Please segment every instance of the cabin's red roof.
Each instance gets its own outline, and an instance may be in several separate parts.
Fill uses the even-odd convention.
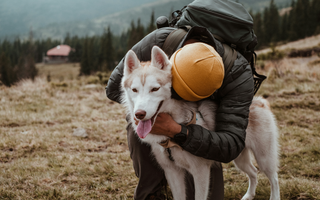
[[[71,47],[67,45],[58,45],[58,46],[47,51],[47,56],[68,56],[70,51],[71,51]]]

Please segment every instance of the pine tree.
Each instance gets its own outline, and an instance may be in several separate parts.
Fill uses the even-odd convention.
[[[292,10],[290,15],[292,15],[291,20],[290,33],[290,39],[293,40],[297,40],[297,39],[305,37],[306,33],[305,31],[306,31],[307,22],[305,21],[307,17],[306,16],[306,12],[305,14],[306,7],[304,4],[303,0],[298,0],[298,1],[294,3],[294,6]]]
[[[90,70],[90,60],[88,54],[89,54],[88,50],[89,51],[88,47],[89,45],[89,39],[87,36],[84,40],[83,44],[83,48],[82,52],[81,61],[80,75],[89,75],[91,71]]]
[[[137,30],[137,35],[135,43],[139,42],[145,35],[144,27],[141,23],[140,17],[137,22],[137,28],[136,32]]]
[[[22,51],[19,56],[19,60],[17,66],[16,75],[17,73],[17,80],[30,79],[34,80],[36,76],[38,73],[38,71],[35,65],[36,52],[36,48],[35,44],[36,44],[33,39],[33,32],[31,28],[29,35],[29,40],[22,45]]]
[[[268,26],[270,26],[270,21],[269,14],[269,10],[266,6],[266,8],[264,8],[263,15],[262,27],[263,33],[261,40],[263,41],[263,44],[269,44],[270,39],[269,35],[270,37],[270,27],[269,28],[268,30]]]
[[[96,50],[100,48],[98,47],[101,46],[100,42],[100,38],[96,36],[93,36],[90,40],[90,44],[88,48],[89,48],[89,53],[90,59],[89,57],[90,65],[91,72],[96,72],[100,70],[99,67],[99,51]]]
[[[16,38],[13,44],[13,47],[11,47],[15,50],[12,52],[11,61],[12,65],[14,66],[18,63],[19,57],[19,56],[22,52],[22,47],[21,42],[19,38]]]
[[[128,48],[132,48],[132,46],[136,44],[137,32],[134,21],[132,19],[130,28],[128,32],[129,37],[128,42]]]
[[[67,32],[66,37],[64,39],[63,44],[70,45],[71,45],[71,40],[69,32]]]
[[[114,56],[115,56],[114,54],[115,50],[114,52],[113,41],[113,37],[112,33],[110,29],[110,27],[108,27],[107,34],[107,38],[106,51],[107,49],[106,54],[107,69],[110,71],[113,70],[115,66],[114,65]]]
[[[115,61],[118,61],[122,59],[128,50],[128,39],[129,37],[128,32],[124,32],[119,36],[121,37],[115,37],[114,43],[114,49],[116,50],[115,57],[114,56]]]
[[[100,68],[99,71],[106,71],[113,70],[114,66],[114,61],[115,51],[113,45],[113,36],[111,32],[110,27],[108,27],[104,32],[104,34],[100,37],[99,56],[98,55],[99,64]]]
[[[17,79],[20,80],[26,79],[30,79],[34,80],[38,73],[38,71],[36,67],[35,66],[35,62],[31,53],[27,54],[22,54],[19,59],[19,61],[17,67]]]
[[[99,55],[98,59],[99,67],[99,71],[106,71],[107,67],[106,57],[107,55],[107,49],[106,47],[108,42],[107,39],[107,32],[105,29],[104,32],[102,36],[100,38]]]
[[[279,39],[283,41],[283,40],[287,40],[288,39],[288,35],[289,23],[288,24],[289,15],[286,13],[285,15],[281,17],[281,22],[279,35]]]
[[[3,51],[0,56],[0,79],[3,84],[9,87],[15,83],[17,81],[16,74],[15,74],[9,58]]]
[[[311,30],[310,28],[311,35],[313,35],[320,34],[320,1],[318,0],[312,0],[312,2],[310,4],[310,24]]]
[[[150,22],[148,27],[147,32],[150,33],[156,29],[155,22],[156,24],[154,14],[154,9],[151,14]]]
[[[264,45],[265,42],[264,39],[263,22],[262,17],[260,12],[259,12],[254,15],[255,14],[252,14],[254,21],[254,26],[253,28],[256,35],[258,39],[258,44],[257,48],[258,48]]]
[[[264,36],[265,36],[264,38],[267,43],[274,42],[278,40],[279,30],[279,16],[278,9],[274,2],[274,0],[271,0],[269,8],[266,8],[264,14]]]
[[[72,49],[69,55],[69,58],[70,62],[80,62],[81,60],[82,53],[83,39],[79,39],[78,36],[73,36],[71,39],[71,44],[70,44]]]

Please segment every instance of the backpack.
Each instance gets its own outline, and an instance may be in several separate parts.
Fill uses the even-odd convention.
[[[254,49],[258,43],[257,38],[253,30],[253,20],[251,16],[242,5],[230,0],[196,0],[179,10],[172,12],[172,19],[168,26],[180,28],[199,26],[207,28],[215,38],[222,42],[226,52],[223,60],[225,64],[226,70],[230,69],[236,59],[236,54],[235,50],[241,53],[247,60],[250,64],[253,72],[255,85],[254,94],[258,91],[262,82],[266,79],[266,76],[258,74],[255,69],[255,64],[256,56]],[[181,35],[184,35],[183,31],[179,31],[175,34],[170,34],[164,44],[164,49],[176,40],[178,35],[179,39],[181,39]]]

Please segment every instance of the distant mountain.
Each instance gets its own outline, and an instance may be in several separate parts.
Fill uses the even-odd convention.
[[[72,35],[87,36],[85,35],[91,36],[102,33],[104,29],[109,26],[114,34],[120,34],[129,28],[132,21],[136,24],[138,19],[140,18],[141,24],[145,25],[150,23],[151,14],[153,10],[156,18],[163,15],[168,16],[174,10],[181,9],[184,5],[189,4],[193,0],[158,0],[158,1],[151,3],[146,4],[120,12],[119,12],[101,17],[88,21],[80,22],[76,24],[69,22],[57,24],[51,24],[46,27],[37,30],[37,37],[46,38],[46,37],[59,38],[55,36],[59,36],[68,32]]]
[[[46,38],[61,39],[65,37],[66,33],[70,33],[70,35],[86,36],[90,36],[102,33],[104,29],[110,26],[111,30],[116,34],[120,34],[124,31],[128,29],[132,20],[136,23],[139,18],[144,25],[150,23],[150,17],[153,10],[156,18],[163,15],[167,16],[174,10],[180,9],[193,0],[117,0],[96,0],[92,1],[84,0],[29,0],[25,1],[17,0],[0,0],[0,39],[5,36],[11,38],[15,37],[15,35],[19,35],[26,38],[31,27],[36,38]],[[270,0],[238,0],[249,10],[260,11],[270,4]],[[289,5],[292,0],[274,0],[279,7],[285,7]]]
[[[57,26],[61,23],[72,22],[75,24],[90,20],[125,10],[145,4],[157,1],[158,0],[95,0],[91,1],[87,0],[0,0],[0,37],[6,35],[24,34],[28,33],[31,28],[34,30],[45,27],[50,24]]]

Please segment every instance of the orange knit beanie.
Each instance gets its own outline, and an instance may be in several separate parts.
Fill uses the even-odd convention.
[[[172,63],[172,74],[173,76],[172,85],[174,89],[180,97],[188,101],[197,101],[208,97],[214,93],[217,89],[221,87],[224,77],[224,67],[223,62],[221,57],[212,46],[206,44],[204,43],[199,42],[195,43],[189,44],[178,50],[171,56],[170,60]]]

